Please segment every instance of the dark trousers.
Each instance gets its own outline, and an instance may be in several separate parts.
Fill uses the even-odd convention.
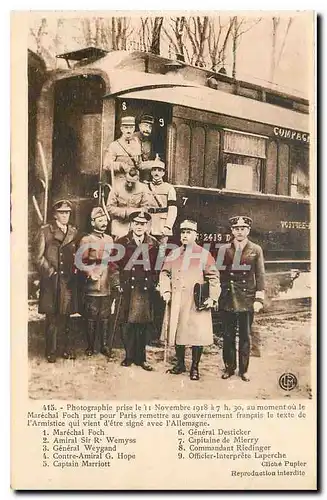
[[[133,362],[137,365],[143,364],[146,360],[146,353],[147,333],[148,325],[145,323],[128,323],[124,325],[122,332],[122,338],[126,354],[126,360]]]
[[[223,343],[223,358],[226,370],[229,372],[234,372],[237,366],[236,353],[236,337],[237,331],[239,336],[238,357],[239,374],[241,375],[247,372],[249,363],[250,347],[250,339],[251,327],[253,320],[253,312],[249,311],[241,312],[237,312],[223,311],[222,320],[223,318],[223,332],[224,336]]]
[[[69,315],[51,314],[46,314],[45,337],[45,353],[47,357],[52,354],[56,355],[57,349],[58,340],[59,334],[63,339],[63,350],[67,352],[73,348],[73,342],[70,330],[70,320]]]
[[[86,295],[84,299],[84,315],[87,320],[87,330],[86,328],[88,348],[95,351],[100,350],[107,346],[109,331],[112,300],[111,296],[96,296]]]

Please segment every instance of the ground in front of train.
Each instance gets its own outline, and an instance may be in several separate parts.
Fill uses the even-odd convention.
[[[169,362],[174,354],[173,348],[169,353],[167,365],[163,361],[163,348],[150,346],[146,357],[156,371],[148,373],[136,366],[132,366],[128,371],[119,365],[124,356],[123,349],[119,348],[114,349],[112,359],[108,360],[100,354],[89,359],[85,354],[84,338],[81,334],[77,346],[77,359],[73,361],[58,359],[56,364],[50,366],[43,357],[43,326],[35,309],[31,308],[30,315],[29,342],[29,396],[34,399],[137,400],[168,399],[173,400],[204,399],[276,399],[311,398],[310,351],[312,332],[311,316],[309,312],[279,317],[258,318],[261,334],[261,358],[251,357],[249,374],[252,382],[245,384],[236,376],[230,378],[227,382],[221,379],[223,367],[222,352],[219,344],[206,348],[201,365],[201,379],[196,385],[190,381],[188,374],[175,377],[165,373]],[[293,390],[283,390],[278,382],[282,375],[291,371],[297,378],[298,384]],[[191,361],[191,354],[188,350],[186,358],[187,367]]]

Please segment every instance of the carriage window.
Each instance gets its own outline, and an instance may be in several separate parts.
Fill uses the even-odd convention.
[[[262,137],[229,130],[224,130],[223,155],[224,187],[227,189],[245,192],[258,192],[263,191],[263,170],[266,157],[266,139]]]
[[[309,197],[309,149],[297,146],[291,146],[291,156],[290,160],[291,170],[290,191],[290,195],[293,197],[305,198]]]

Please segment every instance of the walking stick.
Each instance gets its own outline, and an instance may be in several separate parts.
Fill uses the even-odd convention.
[[[167,360],[169,345],[169,324],[170,316],[169,312],[170,310],[170,306],[167,302],[166,304],[166,308],[165,309],[163,326],[164,346],[164,367],[167,368]]]
[[[111,336],[110,335],[109,350],[109,358],[111,357],[112,351],[113,346],[116,333],[119,316],[122,302],[123,294],[121,293],[119,293],[118,304],[117,302],[117,307],[115,307],[116,311],[114,323]]]

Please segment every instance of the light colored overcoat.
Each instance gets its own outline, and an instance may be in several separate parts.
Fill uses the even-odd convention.
[[[171,301],[165,312],[165,317],[163,322],[162,341],[167,334],[168,345],[178,345],[201,346],[213,344],[213,334],[211,310],[207,309],[198,311],[195,306],[193,290],[196,283],[204,284],[205,280],[209,282],[209,297],[217,302],[220,290],[218,272],[212,255],[205,249],[194,243],[193,245],[186,247],[182,246],[174,250],[165,260],[160,275],[160,292],[162,296],[167,292],[171,292]],[[164,328],[168,321],[168,329]]]

